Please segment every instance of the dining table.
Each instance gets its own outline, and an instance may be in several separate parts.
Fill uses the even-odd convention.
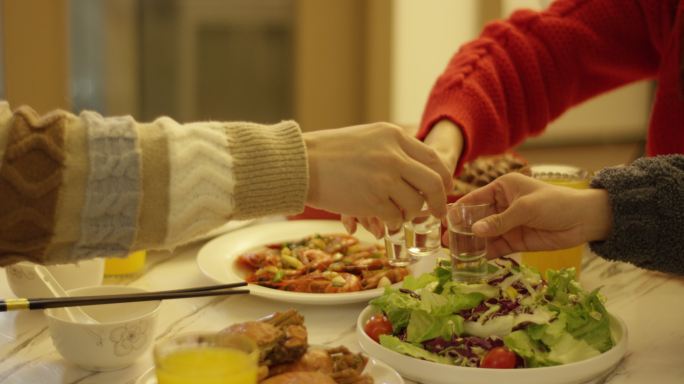
[[[623,359],[609,375],[599,382],[607,384],[684,384],[684,278],[641,269],[629,264],[604,260],[592,253],[586,247],[579,281],[586,290],[598,288],[605,298],[608,311],[625,321],[628,332],[628,347]],[[368,302],[328,305],[323,303],[301,304],[273,300],[253,295],[235,295],[167,300],[162,302],[155,333],[150,336],[157,342],[182,333],[197,331],[218,331],[234,323],[257,319],[274,312],[294,308],[304,315],[310,343],[325,346],[343,345],[355,352],[361,351],[356,334],[355,326],[357,318]],[[0,384],[54,383],[67,384],[108,383],[133,384],[153,368],[152,352],[147,353],[132,365],[115,371],[99,372],[84,370],[62,358],[53,345],[45,316],[41,311],[13,311],[0,314]],[[155,291],[210,285],[216,283],[203,274],[196,261],[199,251],[208,240],[203,240],[168,251],[149,251],[144,273],[123,277],[105,277],[104,284],[123,284]],[[4,271],[0,271],[0,298],[10,298],[14,296],[8,285]],[[263,221],[257,220],[250,226],[258,226]],[[416,383],[405,378],[407,384]]]

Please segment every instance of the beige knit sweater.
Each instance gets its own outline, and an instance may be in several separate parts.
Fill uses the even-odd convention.
[[[123,256],[136,249],[167,249],[186,242],[232,219],[241,219],[266,215],[295,213],[303,210],[308,184],[308,173],[305,148],[298,125],[290,120],[269,126],[248,123],[201,122],[182,125],[167,117],[160,118],[151,123],[139,123],[129,116],[104,118],[93,112],[83,112],[78,116],[62,111],[54,111],[41,117],[28,106],[12,111],[6,102],[0,102],[0,266],[22,259],[47,263],[69,262],[96,256]]]

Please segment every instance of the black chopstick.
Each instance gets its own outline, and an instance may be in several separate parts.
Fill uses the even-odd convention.
[[[172,293],[193,292],[208,291],[228,289],[248,286],[248,282],[238,282],[236,283],[225,284],[219,285],[205,286],[181,289],[160,291],[150,292],[145,292],[140,294],[159,293]]]
[[[27,309],[32,310],[65,307],[121,303],[186,298],[209,296],[248,294],[250,290],[246,289],[237,290],[235,289],[218,289],[216,285],[208,287],[201,287],[169,291],[149,292],[129,294],[103,295],[95,296],[80,296],[53,298],[24,298],[0,300],[0,312]],[[238,283],[237,285],[233,284],[229,284],[232,288],[246,285],[246,283]]]

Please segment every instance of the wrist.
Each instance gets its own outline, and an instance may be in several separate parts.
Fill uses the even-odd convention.
[[[612,210],[609,197],[607,191],[603,189],[592,189],[594,188],[583,191],[583,200],[579,203],[584,206],[582,219],[584,236],[587,242],[604,240],[608,238],[612,229]]]
[[[306,157],[308,172],[308,188],[305,200],[306,205],[315,205],[319,197],[318,185],[319,183],[319,165],[316,161],[317,157],[316,150],[317,152],[316,139],[316,132],[304,132],[302,136],[306,150]]]
[[[450,171],[453,173],[460,158],[464,146],[463,139],[463,135],[460,128],[450,120],[444,119],[436,123],[424,140],[426,144],[435,150],[440,158]]]

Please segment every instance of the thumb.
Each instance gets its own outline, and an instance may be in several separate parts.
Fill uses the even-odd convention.
[[[525,212],[521,209],[520,204],[513,204],[506,210],[498,214],[494,214],[480,220],[473,224],[472,230],[475,235],[483,237],[490,237],[499,236],[506,233],[514,228],[525,224],[526,218]]]

